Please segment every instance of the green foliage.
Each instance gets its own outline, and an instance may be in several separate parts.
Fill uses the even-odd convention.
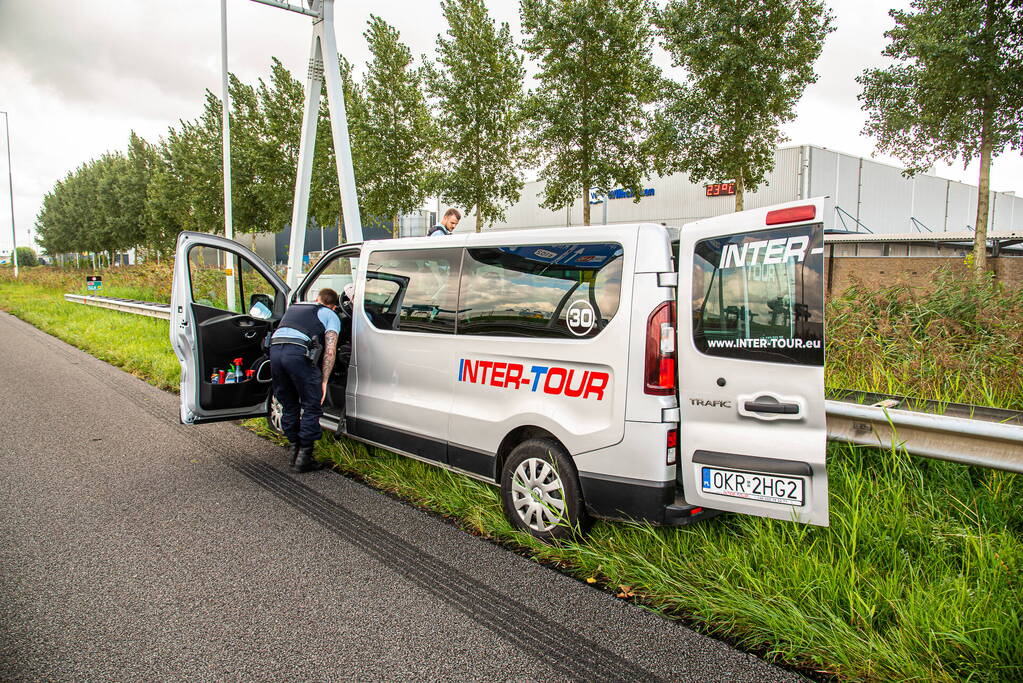
[[[269,83],[260,79],[256,91],[263,129],[259,143],[255,166],[262,181],[261,188],[264,219],[271,232],[278,232],[291,221],[301,128],[302,111],[304,95],[302,86],[276,57],[272,59]]]
[[[981,280],[964,279],[946,270],[935,275],[935,286],[925,294],[902,282],[880,287],[861,283],[847,289],[842,296],[830,302],[827,311],[827,381],[832,386],[921,398],[1023,410],[1023,366],[1019,352],[1023,347],[1023,290],[1006,290],[989,277]]]
[[[443,168],[438,177],[438,189],[444,201],[463,207],[476,214],[476,230],[504,218],[506,206],[518,200],[523,183],[522,170],[529,157],[523,133],[524,70],[507,22],[496,28],[482,0],[446,0],[440,4],[448,24],[447,37],[437,36],[438,59],[427,72],[430,94],[438,100],[438,135]]]
[[[870,449],[841,444],[829,444],[831,527],[820,528],[739,515],[724,515],[689,527],[655,528],[648,525],[598,522],[584,541],[548,546],[512,528],[503,517],[499,495],[493,487],[387,451],[346,440],[323,439],[317,452],[343,472],[451,518],[472,532],[502,542],[581,579],[591,579],[617,595],[625,585],[636,602],[716,636],[724,637],[773,661],[850,680],[1017,681],[1023,672],[1023,616],[1019,578],[1023,569],[1023,476],[908,456],[897,448]],[[250,426],[267,434],[261,419]]]
[[[949,163],[960,157],[965,163],[980,157],[974,267],[979,271],[986,270],[986,241],[991,158],[1008,149],[1023,150],[1023,5],[1015,0],[913,0],[910,11],[891,10],[896,26],[885,34],[890,42],[883,53],[897,62],[886,68],[867,69],[857,80],[863,87],[860,99],[869,116],[863,132],[876,137],[879,149],[903,159],[911,172],[922,171],[939,159]]]
[[[31,267],[39,264],[38,256],[32,248],[25,246],[19,246],[16,250],[17,259],[19,267]],[[13,259],[11,264],[13,266]]]
[[[647,107],[657,99],[661,78],[652,61],[652,31],[648,20],[655,8],[646,0],[623,0],[614,4],[593,0],[521,0],[521,20],[526,37],[523,48],[538,64],[538,88],[529,95],[526,110],[536,148],[543,163],[539,176],[545,183],[542,207],[557,210],[582,200],[584,225],[589,223],[591,189],[605,193],[619,186],[633,192],[637,202],[642,195],[642,181],[652,168],[646,145],[652,120]]]
[[[393,229],[397,234],[397,219],[400,214],[420,208],[427,195],[428,171],[435,152],[435,132],[421,87],[421,73],[412,67],[412,56],[409,48],[400,42],[399,32],[377,16],[371,16],[365,36],[372,56],[365,79],[365,119],[362,124],[365,143],[361,175],[357,182],[363,186],[363,211],[369,215],[391,217],[394,223]]]
[[[785,139],[779,126],[795,117],[795,107],[807,86],[817,80],[813,65],[821,53],[825,36],[832,30],[832,14],[821,0],[759,0],[755,2],[722,2],[715,0],[673,0],[655,16],[664,47],[671,54],[674,64],[685,68],[690,75],[686,82],[665,85],[665,105],[659,113],[654,146],[659,173],[685,171],[693,182],[736,180],[736,210],[742,210],[744,189],[756,190],[773,168],[775,147]]]
[[[860,99],[869,116],[864,132],[877,137],[879,148],[904,160],[913,172],[924,170],[939,160],[951,163],[958,158],[970,160],[981,154],[983,125],[987,122],[987,141],[995,157],[1007,147],[1020,150],[1023,136],[1023,6],[1008,0],[913,0],[910,11],[891,10],[896,26],[885,33],[890,41],[883,54],[897,62],[891,66],[866,70],[857,80],[863,87]]]

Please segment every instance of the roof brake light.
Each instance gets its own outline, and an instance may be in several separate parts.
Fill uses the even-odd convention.
[[[807,205],[769,211],[766,216],[766,225],[774,225],[813,220],[816,216],[816,209],[815,205]]]

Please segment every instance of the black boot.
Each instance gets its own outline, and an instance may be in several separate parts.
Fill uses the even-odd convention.
[[[294,471],[301,473],[322,469],[324,465],[313,458],[314,444],[302,444],[299,449],[297,458],[294,465]]]
[[[290,466],[294,467],[300,448],[300,445],[298,441],[289,443],[289,462]]]

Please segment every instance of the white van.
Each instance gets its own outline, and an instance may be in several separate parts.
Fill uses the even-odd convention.
[[[324,426],[343,435],[499,485],[510,522],[540,538],[564,537],[594,517],[679,525],[727,511],[821,525],[829,523],[825,460],[823,224],[834,212],[826,198],[720,216],[673,228],[650,224],[574,227],[376,241],[341,246],[324,255],[293,292],[268,265],[238,243],[207,234],[181,233],[177,245],[170,338],[181,364],[181,421],[188,424],[275,414],[261,342],[292,301],[313,301],[320,288],[356,284],[325,406]],[[218,373],[240,358],[244,381],[220,384]]]

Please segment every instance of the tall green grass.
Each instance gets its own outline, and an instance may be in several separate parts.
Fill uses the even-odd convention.
[[[585,541],[547,547],[516,531],[504,520],[496,490],[474,480],[351,441],[324,439],[318,452],[344,471],[451,518],[472,532],[488,536],[615,592],[625,585],[645,605],[781,662],[853,680],[1023,680],[1023,479],[1016,475],[912,457],[900,452],[829,444],[831,527],[817,528],[741,516],[722,516],[688,528],[657,529],[642,525],[598,523]],[[981,396],[970,382],[945,377],[954,366],[962,373],[1002,367],[1002,361],[987,359],[1012,337],[1015,294],[995,291],[997,316],[957,308],[963,292],[945,293],[944,309],[933,300],[863,290],[834,303],[837,327],[830,328],[829,379],[847,387],[910,394],[941,388],[945,401]],[[59,290],[0,280],[0,307],[164,388],[177,385],[177,362],[169,348],[166,322],[65,303]],[[893,361],[927,353],[931,338],[964,353],[918,366]],[[992,405],[1015,405],[1015,389],[996,376],[983,378]],[[861,354],[852,335],[857,331],[874,345]],[[962,316],[964,333],[953,333],[955,316]],[[265,421],[255,419],[249,426],[267,434]]]
[[[826,375],[829,386],[955,402],[1023,410],[1023,289],[1009,290],[990,278],[959,278],[946,269],[936,272],[932,290],[921,292],[902,282],[875,288],[859,282],[827,305]]]

